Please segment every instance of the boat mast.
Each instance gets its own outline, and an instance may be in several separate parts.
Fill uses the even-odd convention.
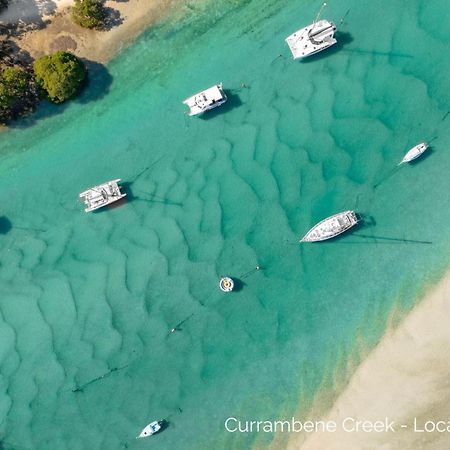
[[[327,5],[327,4],[328,3],[324,2],[321,7],[313,23],[313,25],[311,29],[311,31],[313,30],[315,26],[318,21],[323,10]]]
[[[313,31],[316,24],[319,19],[322,12],[324,8],[327,4],[328,3],[324,2],[321,7],[314,21],[313,22],[311,29],[310,29],[307,34],[309,38],[310,36],[312,31]],[[300,35],[295,41],[294,43],[296,44],[302,37],[302,35]]]
[[[313,39],[311,35],[314,30],[315,27],[317,22],[318,22],[321,14],[323,10],[327,5],[327,4],[328,3],[324,2],[321,7],[313,23],[311,28],[308,33],[308,35],[311,40]],[[316,43],[319,44],[319,42]]]

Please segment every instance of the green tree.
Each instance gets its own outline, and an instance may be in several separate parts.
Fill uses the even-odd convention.
[[[15,115],[21,112],[21,104],[26,103],[30,78],[30,77],[26,71],[17,67],[9,67],[1,71],[0,76],[0,122],[5,123]]]
[[[4,7],[5,9],[8,5],[8,0],[0,0],[0,12]]]
[[[17,100],[26,93],[28,84],[29,76],[23,69],[15,67],[8,67],[1,72],[0,77],[0,107],[6,107],[10,106]]]
[[[75,23],[85,28],[102,28],[104,24],[105,13],[103,5],[97,0],[75,0],[74,5],[72,8],[72,17]]]
[[[86,70],[84,64],[74,55],[68,52],[63,51],[59,51],[54,54],[44,56],[36,60],[33,65],[36,82],[47,94],[50,100],[56,103],[61,103],[75,95],[81,87],[86,76]]]

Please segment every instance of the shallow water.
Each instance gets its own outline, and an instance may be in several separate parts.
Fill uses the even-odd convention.
[[[305,62],[292,62],[283,38],[315,17],[319,5],[311,2],[263,1],[198,3],[150,31],[109,65],[109,75],[97,67],[83,97],[61,108],[47,106],[1,137],[0,182],[0,287],[1,434],[4,448],[69,449],[162,448],[193,449],[248,448],[256,442],[263,446],[273,437],[224,433],[223,422],[229,416],[255,419],[286,417],[304,407],[340,360],[352,351],[358,338],[372,346],[382,333],[386,317],[393,307],[409,308],[429,284],[437,280],[448,265],[450,248],[448,178],[450,166],[448,59],[449,37],[435,23],[444,21],[445,2],[377,2],[351,0],[330,4],[324,16],[338,23],[341,44]],[[321,218],[345,209],[356,209],[366,219],[360,228],[332,242],[299,246],[297,239]],[[119,176],[127,183],[128,201],[119,207],[86,215],[76,196],[85,188]],[[221,80],[231,99],[220,109],[199,119],[185,116],[182,99]],[[432,151],[415,164],[394,169],[406,150],[422,140],[431,141]],[[163,433],[141,442],[134,439],[148,422],[165,417],[170,424]],[[230,295],[221,294],[216,283],[223,273],[241,279],[242,289]],[[171,335],[168,331],[182,321],[181,330]]]

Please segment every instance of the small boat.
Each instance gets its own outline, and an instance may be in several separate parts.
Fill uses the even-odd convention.
[[[218,83],[220,84],[215,85],[210,88],[205,90],[190,97],[183,101],[190,109],[189,115],[192,116],[201,114],[207,111],[217,107],[221,105],[227,101],[227,97],[223,89],[222,83]]]
[[[234,281],[229,277],[221,277],[219,284],[220,289],[224,292],[229,292],[233,291],[234,287]]]
[[[318,20],[321,13],[326,4],[324,3],[313,23],[296,31],[285,39],[290,49],[294,59],[304,58],[320,52],[335,44],[338,41],[333,37],[337,27],[333,22],[326,20]]]
[[[145,427],[137,438],[137,439],[142,438],[144,438],[152,435],[156,433],[161,430],[161,425],[159,421],[153,421],[153,422],[149,424]]]
[[[423,142],[418,144],[409,150],[405,155],[399,165],[405,163],[412,161],[416,159],[426,151],[429,147],[427,143]]]
[[[323,220],[310,229],[306,235],[299,242],[314,242],[321,241],[333,238],[355,226],[360,221],[354,211],[346,211],[331,216]]]
[[[83,200],[86,205],[85,212],[90,212],[110,204],[117,201],[126,196],[126,194],[121,192],[118,183],[122,179],[115,179],[117,180],[112,180],[91,188],[79,194],[79,197]]]

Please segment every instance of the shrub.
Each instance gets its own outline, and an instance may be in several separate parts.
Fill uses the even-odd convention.
[[[8,67],[1,72],[0,77],[0,108],[6,108],[10,107],[26,93],[28,84],[29,76],[23,69],[14,67]]]
[[[14,67],[9,67],[1,71],[0,76],[0,123],[5,123],[14,117],[22,113],[24,109],[29,103],[30,77],[26,71],[20,68]]]
[[[46,92],[50,100],[56,103],[61,103],[75,95],[81,86],[86,76],[86,70],[84,64],[74,55],[68,52],[63,51],[59,51],[52,55],[47,55],[40,58],[35,61],[33,67],[37,84]]]
[[[72,8],[72,17],[75,23],[85,28],[101,28],[104,24],[104,18],[105,14],[103,5],[96,0],[75,0],[74,5]]]

